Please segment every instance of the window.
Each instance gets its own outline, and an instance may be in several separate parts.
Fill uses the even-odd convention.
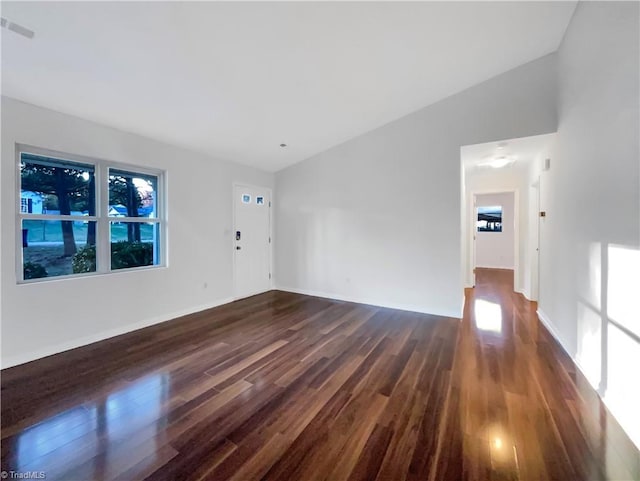
[[[160,257],[159,249],[160,223],[157,213],[157,196],[158,175],[147,175],[116,169],[109,169],[109,208],[108,213],[109,219],[111,262],[111,269],[157,265]]]
[[[159,210],[162,173],[133,168],[122,168],[112,163],[84,159],[79,160],[71,156],[46,153],[37,149],[25,149],[20,154],[20,200],[18,213],[22,264],[18,277],[22,281],[63,276],[105,273],[117,270],[163,265],[161,251],[164,223]]]
[[[478,207],[477,228],[477,232],[502,232],[502,206],[487,206],[483,207]]]

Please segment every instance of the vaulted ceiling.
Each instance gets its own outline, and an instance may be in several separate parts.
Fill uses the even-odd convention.
[[[229,160],[275,171],[557,49],[576,5],[572,2],[378,2],[222,3],[183,2],[2,2],[2,16],[36,32],[32,40],[2,28],[2,94],[11,97]]]

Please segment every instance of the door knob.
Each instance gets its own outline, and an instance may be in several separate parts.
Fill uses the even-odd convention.
[[[241,246],[236,246],[236,250],[241,250]]]

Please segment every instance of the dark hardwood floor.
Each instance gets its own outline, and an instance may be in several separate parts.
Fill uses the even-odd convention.
[[[1,468],[6,471],[43,471],[47,479],[78,480],[287,479],[438,480],[483,479],[561,480],[640,479],[640,462],[638,452],[569,359],[536,319],[534,305],[513,292],[511,272],[479,270],[477,288],[468,291],[463,321],[274,291],[3,371],[1,418],[2,425]]]

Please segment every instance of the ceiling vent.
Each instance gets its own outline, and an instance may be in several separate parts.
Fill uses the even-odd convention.
[[[16,23],[10,21],[3,17],[0,20],[0,26],[20,35],[30,39],[34,37],[35,33],[31,30]]]

